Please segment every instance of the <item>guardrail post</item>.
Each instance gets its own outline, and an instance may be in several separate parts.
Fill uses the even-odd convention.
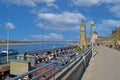
[[[0,65],[0,69],[2,69],[2,65]]]
[[[54,74],[53,80],[55,80],[55,76]]]
[[[86,69],[86,65],[85,56],[83,56],[84,65],[84,69]]]

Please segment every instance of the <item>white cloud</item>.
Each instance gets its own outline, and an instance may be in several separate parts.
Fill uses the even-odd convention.
[[[57,9],[58,9],[58,6],[52,3],[47,3],[47,6],[53,7]]]
[[[109,5],[109,9],[111,13],[112,12],[118,17],[120,17],[119,13],[120,15],[120,0],[72,0],[73,5],[80,6],[88,6],[89,7],[95,5],[99,5],[105,3]],[[112,5],[111,6],[111,4],[112,4]],[[113,7],[113,5],[114,5],[114,6]],[[107,7],[107,6],[106,5],[106,7]]]
[[[51,3],[55,1],[56,0],[33,0],[39,2],[44,2]]]
[[[47,3],[51,3],[55,1],[56,0],[4,0],[0,1],[1,2],[8,3],[6,4],[11,4],[22,5],[34,7],[38,4],[36,3],[41,3],[42,2]]]
[[[7,22],[9,23],[5,23],[5,27],[8,29],[14,29],[15,27],[13,23]]]
[[[116,4],[120,3],[120,0],[99,0],[99,2],[105,3],[109,3]]]
[[[38,40],[41,41],[42,40],[42,36],[43,36],[43,40],[46,41],[56,41],[63,40],[63,36],[60,34],[55,33],[51,33],[47,35],[32,35],[31,34],[30,39],[34,40]]]
[[[63,14],[58,14],[48,13],[44,13],[40,14],[42,13],[38,14],[38,17],[46,20],[54,23],[54,22],[61,23],[79,23],[82,18],[86,18],[80,13],[74,13],[66,12],[61,13]]]
[[[120,20],[102,20],[101,23],[97,24],[96,25],[94,28],[98,33],[98,34],[102,36],[106,35],[111,34],[111,32],[116,28],[114,27],[119,27],[120,25]]]
[[[29,11],[30,13],[34,14],[43,13],[50,12],[50,9],[46,8],[47,7],[43,7],[39,9],[35,9],[35,8]]]
[[[73,4],[77,6],[89,6],[87,7],[91,6],[96,5],[103,3],[112,4],[116,4],[120,3],[120,0],[72,0]]]
[[[74,0],[72,1],[73,3],[74,4],[78,6],[91,6],[99,3],[99,0]]]
[[[85,17],[80,13],[76,13],[66,12],[62,12],[61,14],[47,13],[42,13],[38,14],[38,18],[41,20],[42,18],[45,22],[46,20],[46,22],[41,23],[43,22],[38,22],[36,25],[39,27],[46,29],[51,29],[61,31],[69,31],[78,30],[78,26],[80,23],[82,18],[85,19]]]
[[[113,6],[109,8],[111,10],[109,11],[115,13],[115,15],[119,17],[120,17],[120,5],[117,5]]]
[[[34,6],[32,7],[36,6],[36,4],[34,0],[3,0],[4,3],[13,4],[20,5],[18,6],[22,5],[29,6]]]

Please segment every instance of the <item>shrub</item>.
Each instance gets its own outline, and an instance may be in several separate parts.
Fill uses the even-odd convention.
[[[81,47],[79,46],[77,46],[76,51],[79,52],[81,51]]]

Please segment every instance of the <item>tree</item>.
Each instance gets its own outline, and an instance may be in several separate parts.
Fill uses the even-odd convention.
[[[79,52],[81,51],[81,47],[79,46],[77,46],[76,51]]]

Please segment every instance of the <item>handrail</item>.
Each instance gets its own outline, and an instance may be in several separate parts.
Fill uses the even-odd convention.
[[[64,72],[55,80],[57,80],[61,79],[64,75],[65,77],[65,73],[66,74],[78,63],[81,59],[82,61],[82,57],[80,57],[80,58],[76,60],[74,64],[73,64]],[[65,68],[65,67],[64,66],[64,68]]]
[[[90,48],[92,47],[88,48],[86,52],[85,51],[84,56],[88,54],[88,52],[92,49]]]
[[[55,76],[55,74],[57,74],[58,72],[70,65],[71,63],[74,62],[75,60],[71,62],[68,62],[69,63],[61,67],[58,71],[56,71],[55,73],[45,79],[45,80],[49,80],[51,77]],[[80,59],[81,60],[82,59],[82,56],[80,55],[77,57],[78,60],[73,64],[72,67],[69,68],[72,68],[75,64],[78,63]],[[67,71],[68,71],[68,68]],[[79,58],[79,59],[78,58]],[[69,69],[70,70],[70,69]]]
[[[70,62],[67,63],[67,64],[63,66],[59,66],[59,70],[54,73],[50,76],[45,79],[46,80],[48,80],[60,71],[72,63]],[[73,62],[73,61],[72,60],[72,62]]]
[[[39,75],[32,78],[32,80],[36,80],[41,78],[42,77],[46,74],[55,69],[57,66],[56,66],[52,68],[51,69],[46,71]]]
[[[61,68],[56,72],[50,76],[45,79],[46,80],[48,80],[54,76],[56,75],[54,74],[56,74],[63,69],[71,63],[68,63],[67,65]],[[67,71],[67,73],[69,69],[70,70],[73,66],[74,68],[74,65],[78,63],[83,57],[82,57],[78,59],[72,66],[67,69],[64,73]],[[87,50],[84,54],[83,56],[87,56],[90,52],[91,48],[87,48],[86,50]],[[62,75],[58,76],[60,77]],[[59,79],[60,79],[61,78],[59,78]]]
[[[11,79],[13,80],[17,80],[24,77],[25,76],[29,75],[30,74],[34,73],[34,72],[46,67],[52,65],[57,62],[58,61],[55,62],[46,64],[46,65],[35,69],[25,73],[17,76]],[[44,76],[46,74],[45,72]],[[64,63],[64,62],[63,61],[63,63]],[[62,63],[61,62],[61,64],[62,64]],[[58,64],[58,66],[59,66],[59,65]],[[48,71],[49,73],[49,70]],[[41,73],[41,75],[42,75],[42,74]]]
[[[26,72],[26,73],[19,75],[18,76],[13,78],[13,80],[17,80],[24,77],[24,76],[26,76],[35,72],[35,71],[37,71],[43,68],[52,65],[53,63],[49,63],[44,66],[37,68],[28,72]],[[54,62],[55,63],[55,62]]]

